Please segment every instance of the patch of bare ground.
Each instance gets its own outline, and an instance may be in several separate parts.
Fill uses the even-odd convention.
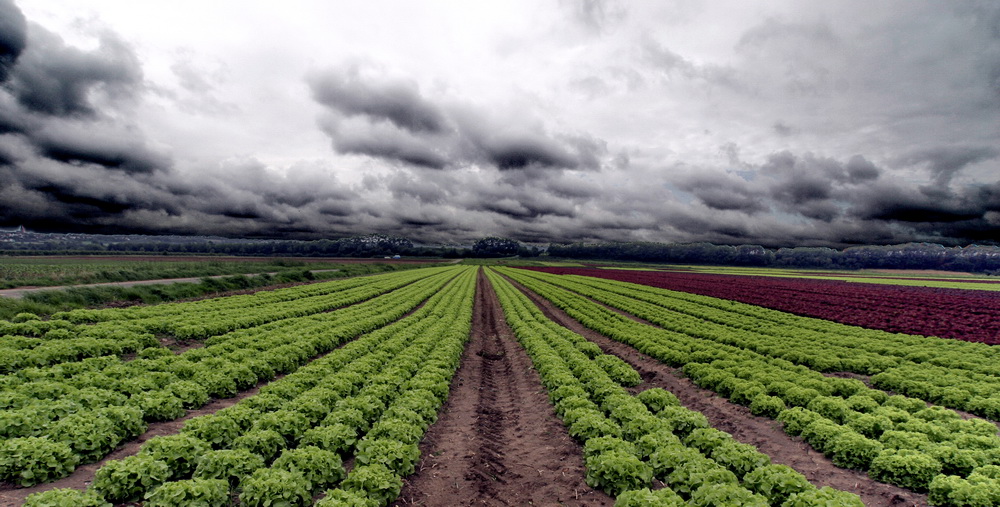
[[[771,419],[755,416],[745,407],[730,402],[711,391],[698,387],[678,369],[665,365],[627,345],[613,340],[584,326],[548,301],[522,286],[515,284],[539,307],[548,318],[596,343],[607,353],[620,357],[639,372],[644,382],[630,391],[636,392],[657,386],[675,394],[684,407],[703,413],[715,428],[728,432],[738,441],[756,446],[762,452],[770,456],[773,463],[788,465],[805,475],[809,481],[818,486],[827,486],[858,494],[866,506],[928,506],[927,496],[894,486],[874,481],[863,472],[836,467],[831,460],[813,449],[800,438],[789,436],[782,431],[780,423]]]
[[[269,382],[260,382],[256,386],[233,397],[213,400],[199,409],[191,410],[183,417],[170,421],[150,423],[147,431],[135,439],[121,445],[100,461],[77,467],[72,474],[56,481],[25,488],[8,483],[0,483],[0,506],[20,506],[30,494],[58,488],[86,489],[92,483],[97,470],[109,461],[122,459],[137,454],[142,444],[153,437],[177,434],[186,421],[195,417],[212,414],[224,408],[234,405],[241,400],[257,394],[260,388]],[[278,375],[272,382],[278,380],[285,375]]]
[[[490,505],[560,505],[611,506],[615,500],[585,484],[581,445],[571,439],[555,413],[526,353],[514,339],[493,289],[481,271],[477,286],[472,332],[452,384],[450,395],[436,423],[430,427],[420,446],[422,457],[416,473],[408,478],[395,505],[452,506]]]

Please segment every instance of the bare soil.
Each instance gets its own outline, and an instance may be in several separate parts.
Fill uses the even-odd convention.
[[[477,285],[472,332],[452,384],[449,398],[440,413],[440,418],[428,431],[420,446],[422,455],[417,472],[408,479],[395,506],[558,505],[612,506],[614,501],[611,497],[586,485],[581,446],[570,438],[554,411],[527,354],[516,341],[505,320],[496,295],[481,271]]]
[[[645,381],[630,391],[637,392],[658,386],[675,394],[685,407],[703,413],[714,427],[729,433],[738,441],[756,446],[762,452],[770,456],[773,463],[788,465],[803,474],[809,481],[818,486],[827,486],[859,494],[866,506],[928,506],[927,496],[894,486],[872,480],[863,472],[836,467],[831,460],[813,449],[800,438],[789,436],[782,431],[780,423],[768,418],[754,416],[747,408],[730,402],[711,391],[698,387],[678,369],[665,365],[627,345],[613,340],[584,326],[548,301],[522,286],[515,284],[540,308],[547,317],[599,345],[604,352],[618,356],[635,368]]]

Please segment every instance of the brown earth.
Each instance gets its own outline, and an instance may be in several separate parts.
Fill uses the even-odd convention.
[[[420,446],[422,457],[416,473],[407,479],[400,497],[394,505],[454,506],[489,505],[613,505],[613,498],[585,485],[581,446],[571,439],[555,413],[526,352],[520,347],[505,320],[496,295],[481,271],[477,285],[472,333],[451,386],[450,397],[440,412],[440,418],[428,431]]]
[[[780,423],[768,418],[754,416],[747,408],[730,402],[711,391],[698,387],[678,369],[665,365],[627,345],[613,340],[584,326],[548,301],[520,285],[515,283],[543,312],[547,317],[599,345],[605,352],[620,357],[639,372],[644,382],[630,391],[637,392],[654,387],[659,387],[674,393],[685,407],[701,412],[715,428],[728,432],[738,441],[756,446],[762,452],[770,456],[773,463],[788,465],[805,475],[809,481],[818,486],[828,486],[860,495],[866,506],[928,506],[927,496],[915,493],[905,489],[872,480],[863,472],[836,467],[831,460],[813,449],[800,438],[789,436],[782,431]]]

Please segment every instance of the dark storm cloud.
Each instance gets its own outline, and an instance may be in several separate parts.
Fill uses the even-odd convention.
[[[142,83],[142,73],[140,64],[132,49],[115,35],[110,33],[101,34],[98,47],[91,51],[85,51],[66,45],[60,37],[33,23],[29,28],[28,43],[10,72],[9,88],[19,103],[30,111],[56,116],[93,116],[97,111],[92,97],[98,91],[110,98],[131,96]]]
[[[693,194],[705,205],[711,208],[719,210],[738,210],[750,214],[767,210],[767,206],[764,203],[764,195],[753,187],[750,183],[742,179],[731,175],[697,174],[676,182],[677,187]]]
[[[321,104],[336,110],[348,116],[361,115],[368,117],[375,121],[386,120],[401,128],[414,132],[426,132],[437,133],[446,129],[446,121],[443,114],[436,107],[421,96],[415,83],[398,80],[389,80],[377,82],[361,75],[362,69],[357,65],[353,65],[339,71],[312,75],[308,80],[314,99]]]
[[[490,162],[502,170],[513,169],[522,169],[534,165],[540,165],[546,167],[565,167],[572,168],[576,167],[577,163],[573,156],[558,146],[543,140],[525,137],[521,138],[494,139],[485,141],[481,146],[484,150]]]
[[[949,186],[954,175],[969,165],[978,162],[997,158],[1000,154],[996,148],[989,146],[946,146],[917,151],[907,156],[902,158],[901,162],[909,165],[920,164],[926,164],[931,174],[934,185],[944,188]]]
[[[26,41],[26,19],[18,7],[14,5],[13,0],[0,0],[0,83],[6,81],[10,70],[14,65],[24,48]]]
[[[845,167],[851,183],[858,183],[875,180],[879,177],[880,173],[879,169],[871,162],[860,155],[854,155],[849,160]]]
[[[448,162],[447,158],[438,152],[436,147],[411,133],[391,125],[359,121],[345,120],[332,115],[321,121],[321,128],[331,138],[334,149],[339,153],[365,155],[385,160],[391,160],[432,169],[444,169]]]
[[[171,162],[165,155],[156,153],[142,144],[142,140],[119,137],[95,136],[93,132],[63,129],[46,129],[32,135],[32,140],[42,156],[56,161],[77,164],[89,163],[103,166],[109,169],[117,169],[135,172],[149,172],[170,166]]]
[[[340,153],[366,155],[382,160],[433,169],[460,168],[475,164],[486,164],[502,170],[511,170],[596,168],[607,149],[603,142],[584,135],[548,134],[544,128],[521,117],[502,118],[472,107],[435,102],[423,96],[415,83],[385,76],[370,68],[356,64],[310,75],[306,78],[314,99],[327,110],[319,122],[321,129],[331,138],[334,149]]]

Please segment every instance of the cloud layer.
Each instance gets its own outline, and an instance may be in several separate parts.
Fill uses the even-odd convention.
[[[577,2],[513,3],[487,14],[458,8],[445,14],[368,4],[315,5],[315,13],[245,9],[236,15],[243,24],[224,23],[225,6],[209,9],[189,40],[179,43],[125,8],[65,19],[59,0],[27,4],[0,0],[0,226],[56,231],[163,233],[302,238],[388,233],[434,243],[465,243],[490,234],[532,242],[615,240],[702,241],[790,246],[929,241],[953,244],[1000,241],[1000,8],[994,2],[891,2],[872,7],[858,0],[826,4],[819,9],[799,4]]]

